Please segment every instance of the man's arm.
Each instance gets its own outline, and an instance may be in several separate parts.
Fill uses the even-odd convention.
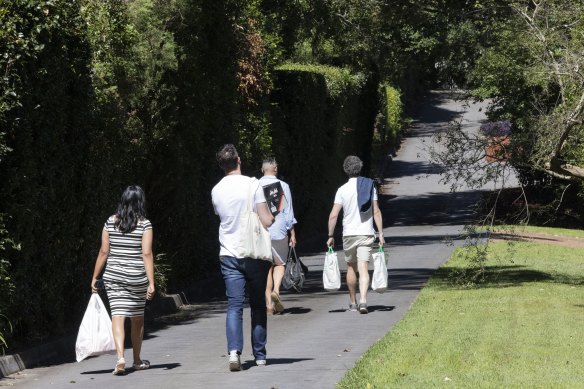
[[[289,229],[290,235],[290,239],[289,244],[291,247],[295,247],[297,243],[296,238],[296,237],[295,231],[294,224],[290,230]]]
[[[379,242],[382,246],[385,243],[383,235],[382,215],[378,205],[378,201],[377,200],[373,200],[373,216],[378,232],[379,238]]]
[[[257,203],[256,206],[256,210],[262,224],[265,228],[267,228],[271,226],[275,220],[273,216],[269,210],[267,206],[267,203],[263,202],[261,203]]]
[[[342,210],[342,206],[341,204],[337,204],[335,203],[330,213],[328,223],[328,235],[329,237],[326,243],[328,247],[329,246],[332,246],[334,242],[334,237],[333,239],[334,231],[341,208]]]

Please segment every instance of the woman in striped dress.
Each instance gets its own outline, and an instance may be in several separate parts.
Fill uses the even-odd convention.
[[[123,193],[116,214],[107,219],[103,229],[101,247],[96,262],[91,286],[93,293],[97,292],[95,283],[104,267],[103,280],[110,304],[112,316],[112,328],[118,359],[113,374],[120,375],[125,373],[124,342],[125,335],[124,326],[125,318],[129,317],[131,321],[131,336],[133,351],[133,370],[143,370],[149,367],[149,362],[141,359],[140,354],[144,330],[144,308],[147,299],[151,299],[155,293],[154,282],[154,272],[152,246],[153,233],[151,224],[146,217],[144,191],[138,186],[129,186]]]

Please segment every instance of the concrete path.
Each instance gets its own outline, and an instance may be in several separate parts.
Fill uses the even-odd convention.
[[[421,109],[418,119],[393,161],[386,166],[381,206],[384,214],[385,236],[389,243],[390,291],[384,294],[370,292],[368,300],[371,312],[367,315],[346,311],[349,302],[346,288],[334,293],[323,292],[321,276],[323,253],[302,257],[310,269],[305,294],[283,294],[286,313],[268,318],[268,366],[261,368],[254,365],[248,336],[243,350],[244,372],[228,372],[225,350],[225,303],[221,302],[189,307],[179,315],[167,318],[162,328],[150,329],[144,342],[142,356],[152,362],[151,370],[130,373],[122,377],[111,376],[116,357],[108,355],[88,359],[81,362],[26,370],[9,378],[0,380],[0,385],[27,388],[264,388],[292,389],[332,388],[370,346],[388,332],[405,314],[432,272],[450,256],[455,246],[444,243],[444,237],[454,239],[455,245],[461,243],[457,238],[469,214],[468,206],[476,197],[476,193],[466,192],[451,195],[447,186],[440,184],[436,169],[428,160],[428,151],[433,133],[453,119],[462,116],[465,125],[478,127],[477,121],[484,118],[479,105],[464,106],[445,95],[433,93]],[[245,309],[245,334],[249,334],[249,310]],[[131,350],[126,350],[126,357],[131,360]],[[343,254],[339,252],[340,264],[344,262]]]

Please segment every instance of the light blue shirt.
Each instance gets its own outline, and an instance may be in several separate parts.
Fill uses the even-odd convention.
[[[263,176],[259,181],[261,186],[266,186],[278,182],[280,182],[283,191],[287,201],[287,206],[276,215],[274,223],[269,228],[270,235],[272,240],[281,240],[286,238],[289,230],[292,229],[293,225],[297,223],[294,215],[291,192],[288,184],[280,180],[274,176]]]

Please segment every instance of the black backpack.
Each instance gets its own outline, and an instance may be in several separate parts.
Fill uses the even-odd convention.
[[[303,285],[305,281],[305,273],[303,267],[305,268],[300,260],[297,256],[294,248],[290,246],[290,248],[286,262],[285,271],[282,283],[282,287],[287,290],[292,289],[298,292],[301,292]]]

